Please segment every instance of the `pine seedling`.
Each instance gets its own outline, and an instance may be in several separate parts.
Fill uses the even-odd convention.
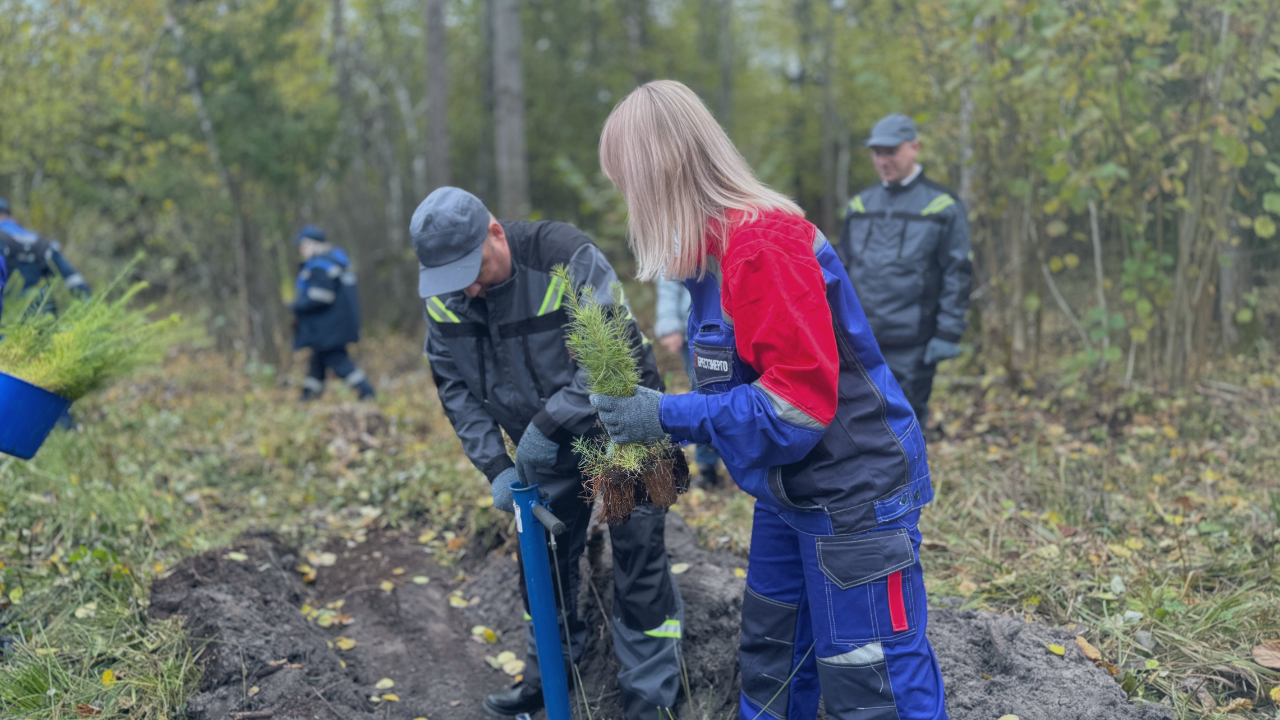
[[[667,439],[652,442],[617,445],[606,438],[583,438],[575,441],[574,449],[582,458],[581,467],[588,479],[588,487],[593,497],[602,496],[605,520],[613,524],[625,522],[637,504],[649,503],[669,508],[688,485],[688,469],[682,451]],[[567,335],[567,346],[587,373],[588,387],[592,393],[620,397],[631,397],[640,383],[641,374],[632,350],[631,331],[633,319],[627,307],[619,282],[612,287],[613,305],[600,305],[590,285],[576,291],[572,274],[565,266],[558,266],[552,274],[566,289],[567,307],[571,320]]]
[[[34,293],[5,313],[5,322],[0,327],[0,371],[72,400],[101,389],[139,366],[163,357],[169,333],[178,320],[176,315],[156,321],[149,319],[154,307],[132,308],[133,301],[148,285],[144,282],[136,283],[121,291],[126,276],[139,260],[139,256],[101,293],[85,300],[71,302],[61,315],[43,312],[43,305],[51,300],[46,293]]]

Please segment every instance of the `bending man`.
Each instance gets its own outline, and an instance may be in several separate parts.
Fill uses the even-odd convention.
[[[565,581],[555,601],[567,610],[572,660],[580,660],[588,630],[577,614],[578,561],[585,544],[591,506],[582,500],[584,479],[571,444],[576,437],[600,432],[588,394],[585,375],[567,351],[563,328],[568,319],[562,296],[589,284],[601,304],[613,305],[610,288],[618,277],[602,253],[578,229],[561,222],[497,221],[477,198],[461,189],[445,186],[427,197],[412,216],[411,233],[420,263],[419,294],[424,298],[428,327],[425,349],[441,401],[470,461],[491,480],[495,509],[513,513],[512,483],[535,483],[568,530],[560,540],[558,577]],[[612,640],[622,668],[618,676],[627,720],[656,720],[675,703],[679,682],[678,648],[683,607],[668,564],[664,540],[665,510],[640,506],[626,524],[610,528],[614,575]],[[544,705],[531,623],[526,619],[528,667],[523,680],[508,690],[489,694],[483,704],[490,714],[501,716],[532,713]],[[642,369],[644,386],[659,392],[663,389],[651,348],[632,319],[633,352]],[[550,275],[556,265],[567,265],[579,287],[567,288]],[[502,431],[518,443],[514,463],[507,453]]]

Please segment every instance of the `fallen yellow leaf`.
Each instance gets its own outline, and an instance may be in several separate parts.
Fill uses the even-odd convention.
[[[1230,713],[1238,711],[1246,711],[1254,709],[1251,699],[1239,698],[1234,698],[1225,706],[1220,708],[1220,712],[1226,713]]]
[[[395,685],[394,681],[388,678],[384,678],[375,683],[375,688],[381,690],[391,689]]]
[[[403,575],[405,572],[405,568],[399,567],[392,570],[392,575]]]
[[[248,691],[247,695],[251,698],[260,692],[260,686],[252,686]]]
[[[1272,688],[1269,694],[1274,703],[1280,704],[1280,686],[1275,686],[1277,687]]]
[[[356,641],[350,638],[341,636],[336,638],[334,642],[340,650],[350,650],[356,646]]]
[[[683,573],[687,571],[691,566],[687,563],[676,563],[671,566],[671,572],[678,575]]]
[[[513,677],[522,673],[526,666],[525,662],[518,659],[502,664],[502,671],[506,674]]]
[[[248,560],[248,556],[244,553],[238,552],[233,551],[228,553],[226,557],[231,560],[238,562],[243,562]]]
[[[449,596],[449,603],[451,607],[460,609],[468,606],[467,600],[457,595]]]
[[[381,700],[392,702],[399,702],[400,698],[396,694],[392,693],[386,693],[381,696]]]
[[[113,670],[108,669],[102,673],[102,685],[109,687],[117,680]]]
[[[1123,545],[1116,543],[1108,543],[1107,546],[1108,550],[1113,554],[1119,557],[1127,559],[1133,557],[1133,551]]]
[[[1098,663],[1102,661],[1102,656],[1100,651],[1089,643],[1083,636],[1077,636],[1075,640],[1087,658],[1091,661]]]
[[[412,582],[419,585],[424,585],[429,583],[431,579],[427,576],[421,575],[417,575],[412,577]]]
[[[387,593],[389,593],[393,591],[395,587],[393,583],[389,581],[385,580],[379,584],[380,589]]]
[[[734,576],[741,579],[746,577],[747,573],[745,569],[741,568],[735,568],[733,571]]]
[[[961,595],[967,597],[972,595],[978,590],[977,585],[970,580],[966,578],[957,585],[957,592]]]
[[[426,530],[418,538],[418,540],[422,545],[430,542],[436,538],[438,534],[436,530]]]
[[[1055,644],[1049,644],[1045,646],[1051,653],[1060,656],[1064,656],[1065,652],[1065,648],[1061,645]]]
[[[1274,670],[1280,670],[1280,640],[1274,640],[1252,648],[1252,655],[1255,662],[1264,667]]]

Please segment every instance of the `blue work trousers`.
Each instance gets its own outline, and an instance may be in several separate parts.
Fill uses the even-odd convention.
[[[818,537],[797,532],[775,512],[756,504],[749,567],[742,614],[740,720],[813,720],[821,697],[828,717],[834,720],[946,720],[942,678],[936,657],[926,637],[927,605],[919,558],[918,510],[865,534]],[[878,546],[867,537],[880,532],[900,533],[903,545],[896,561],[888,563],[867,549]]]

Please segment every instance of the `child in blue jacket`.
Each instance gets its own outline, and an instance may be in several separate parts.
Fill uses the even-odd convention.
[[[311,348],[312,353],[307,376],[304,381],[302,401],[316,399],[323,392],[326,369],[331,369],[364,399],[372,398],[376,394],[364,372],[355,367],[347,354],[346,345],[358,342],[360,322],[356,278],[347,255],[343,250],[327,243],[324,231],[313,225],[305,225],[294,240],[303,259],[296,282],[297,300],[290,306],[297,318],[293,349]]]

